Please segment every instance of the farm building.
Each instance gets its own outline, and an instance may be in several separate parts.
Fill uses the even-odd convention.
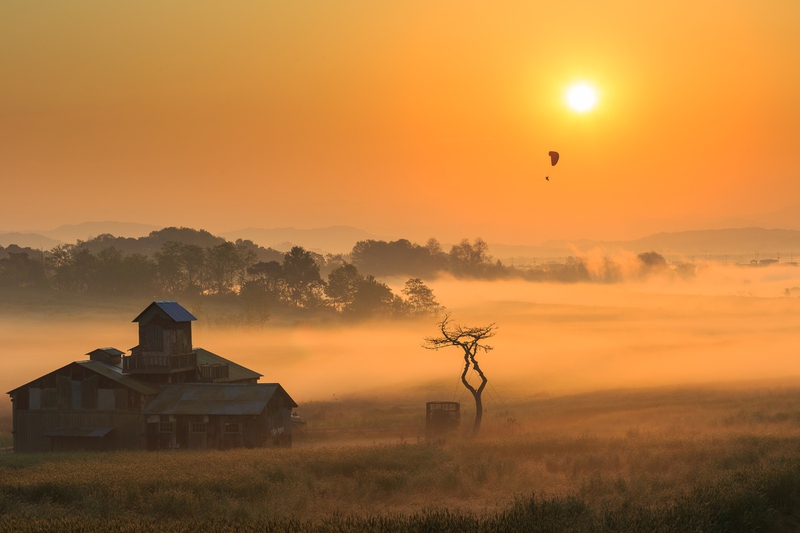
[[[139,328],[139,344],[130,350],[131,355],[110,347],[96,349],[88,353],[89,359],[70,363],[9,392],[13,405],[14,452],[143,449],[223,449],[239,447],[291,446],[291,410],[298,406],[278,383],[258,383],[261,375],[211,352],[192,345],[191,322],[197,319],[175,301],[155,301],[134,319]]]

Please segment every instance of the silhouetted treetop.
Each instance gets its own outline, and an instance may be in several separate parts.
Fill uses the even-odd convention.
[[[116,237],[109,234],[104,234],[88,240],[78,242],[77,247],[87,249],[93,253],[112,246],[123,253],[140,253],[146,255],[152,255],[161,250],[164,245],[169,242],[176,242],[189,245],[195,245],[205,249],[227,242],[224,238],[215,236],[207,231],[181,227],[170,227],[151,232],[148,236],[137,238]]]
[[[327,286],[325,288],[325,294],[331,299],[334,306],[338,311],[343,312],[352,307],[362,277],[354,265],[349,263],[344,263],[329,273]]]
[[[361,271],[378,276],[389,275],[409,275],[419,277],[426,277],[434,275],[439,271],[447,268],[447,260],[445,254],[437,253],[435,248],[421,246],[404,239],[389,242],[378,240],[358,241],[351,252],[352,263]]]
[[[512,271],[503,265],[500,261],[494,262],[492,258],[488,253],[488,244],[480,238],[476,238],[471,244],[468,239],[464,239],[458,244],[452,246],[449,255],[449,266],[450,272],[459,277],[494,278],[505,277]]]
[[[432,290],[418,278],[413,278],[406,281],[404,289],[401,291],[407,298],[405,303],[408,313],[415,315],[429,315],[438,313],[444,309],[436,300]]]
[[[654,251],[650,251],[652,252],[647,252],[638,254],[638,257],[644,266],[651,268],[667,267],[667,263],[664,257]]]
[[[309,306],[316,298],[315,290],[322,290],[322,280],[320,276],[320,268],[311,252],[306,251],[302,247],[296,246],[284,255],[282,267],[284,279],[288,287],[291,298],[295,306]]]

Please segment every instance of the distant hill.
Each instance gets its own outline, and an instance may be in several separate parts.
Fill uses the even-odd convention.
[[[182,227],[169,227],[153,230],[137,237],[121,236],[110,233],[101,233],[90,238],[81,238],[80,246],[95,254],[106,248],[112,247],[126,254],[137,253],[149,256],[162,249],[164,244],[171,241],[208,248],[227,242],[225,237],[212,235],[209,231]],[[282,261],[284,253],[294,245],[300,245],[312,251],[318,248],[324,251],[337,250],[348,243],[348,239],[353,239],[350,246],[341,250],[345,253],[349,253],[356,241],[355,237],[371,238],[371,235],[355,228],[349,228],[355,231],[334,231],[339,228],[326,228],[322,230],[296,230],[289,228],[295,238],[295,242],[285,241],[276,246],[253,246],[253,250],[260,261]],[[74,244],[79,239],[61,241],[35,233],[0,233],[0,247],[14,246],[48,251],[60,244]],[[60,234],[67,238],[87,229],[99,229],[104,224],[114,225],[114,223],[89,223],[73,226],[62,226],[63,230]],[[127,226],[127,235],[140,233],[152,226],[142,225],[131,225],[118,223]],[[239,239],[254,240],[247,236],[247,230],[242,230],[244,234],[228,233],[228,240],[233,241]],[[284,230],[257,230],[253,232],[280,232]],[[313,246],[322,243],[333,245],[329,247]]]
[[[111,234],[118,237],[137,238],[149,235],[152,232],[160,229],[164,226],[158,226],[149,224],[131,223],[112,221],[104,221],[102,222],[86,222],[78,224],[63,225],[53,230],[45,231],[38,231],[38,233],[47,237],[66,243],[74,243],[78,240],[85,240],[105,234]]]
[[[162,249],[166,242],[177,242],[189,245],[195,245],[205,249],[214,247],[227,241],[223,237],[213,236],[209,231],[187,228],[169,227],[155,231],[144,237],[136,238],[116,237],[110,234],[104,234],[89,240],[81,242],[80,247],[86,249],[95,254],[106,248],[112,247],[126,254],[138,253],[147,256],[151,256]],[[256,255],[258,261],[283,261],[284,256],[282,252],[269,248],[260,247],[250,241],[248,246]]]
[[[746,215],[723,219],[716,222],[706,229],[733,228],[748,228],[753,227],[771,229],[779,229],[800,230],[800,205],[789,206],[777,211],[750,215]]]
[[[753,227],[746,228],[687,231],[671,233],[660,233],[632,241],[623,241],[611,243],[633,251],[642,251],[667,249],[685,254],[701,254],[706,253],[723,254],[727,253],[734,254],[738,253],[749,254],[757,252],[765,253],[792,252],[800,252],[800,230],[768,229]]]
[[[48,250],[60,244],[73,244],[80,240],[85,241],[101,235],[109,234],[122,238],[137,238],[149,235],[153,231],[161,229],[161,226],[145,224],[106,221],[104,222],[87,222],[79,224],[63,225],[53,230],[46,230],[30,232],[18,232],[0,233],[0,246],[6,246],[13,244],[23,247]]]
[[[320,253],[350,253],[356,242],[369,239],[388,240],[352,226],[335,226],[311,229],[281,228],[245,228],[216,236],[206,231],[173,227],[161,229],[153,225],[115,222],[88,222],[82,224],[66,225],[47,232],[18,232],[0,233],[0,246],[16,245],[25,248],[49,250],[61,243],[73,243],[80,239],[84,241],[83,246],[95,253],[110,246],[126,253],[139,253],[150,255],[161,249],[165,242],[174,241],[208,248],[228,240],[245,239],[263,247],[257,251],[261,260],[281,260],[283,252],[295,245]],[[761,258],[780,258],[786,260],[800,253],[800,229],[771,229],[759,227],[741,227],[656,233],[639,239],[626,241],[572,240],[548,240],[536,246],[513,245],[489,243],[489,254],[507,264],[519,265],[593,253],[613,256],[622,252],[639,253],[653,250],[675,260],[683,258],[706,257],[746,263],[757,255]],[[800,207],[791,207],[772,214],[757,215],[761,218],[790,223],[796,213],[800,217]],[[95,231],[99,231],[94,238],[87,238]],[[105,231],[116,228],[120,233]]]
[[[231,241],[239,238],[252,240],[256,244],[281,250],[288,250],[292,245],[301,246],[307,249],[319,252],[340,253],[349,253],[358,241],[370,239],[380,239],[380,237],[369,233],[361,229],[349,226],[330,226],[332,227],[310,229],[282,228],[269,229],[257,228],[246,228],[220,234]]]
[[[5,247],[2,245],[0,245],[0,259],[8,257],[13,253],[19,254],[20,253],[25,253],[29,255],[29,257],[40,257],[40,250],[28,247],[21,247],[17,245],[12,244]]]
[[[133,238],[119,237],[109,234],[104,234],[82,243],[81,247],[89,249],[94,254],[106,248],[113,247],[125,253],[137,253],[145,255],[151,255],[161,250],[164,244],[171,241],[192,245],[197,245],[203,248],[213,247],[226,241],[222,237],[215,236],[204,230],[196,230],[189,228],[179,228],[172,227],[154,231],[145,237]]]
[[[732,261],[746,261],[758,254],[762,258],[780,255],[787,260],[794,254],[800,255],[800,230],[770,229],[749,227],[736,228],[686,231],[654,234],[640,239],[628,241],[558,240],[546,241],[537,246],[516,246],[490,243],[489,252],[496,258],[508,263],[521,264],[562,257],[583,255],[595,251],[607,255],[612,255],[622,252],[640,253],[650,251],[655,251],[664,255],[690,257],[714,256],[716,260],[725,256]]]
[[[11,233],[0,233],[0,246],[7,247],[10,245],[16,245],[24,248],[29,247],[35,249],[40,249],[49,250],[61,243],[61,241],[54,239],[35,233],[28,233],[15,232]]]

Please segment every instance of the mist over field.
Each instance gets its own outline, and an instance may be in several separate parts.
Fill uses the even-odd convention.
[[[515,531],[581,533],[786,532],[800,530],[800,152],[800,1],[512,2],[202,2],[11,2],[0,3],[0,394],[0,532],[87,531],[501,532]],[[493,349],[465,362],[462,341],[482,336]]]
[[[558,395],[604,389],[771,380],[800,383],[796,350],[800,337],[800,297],[800,268],[783,265],[755,268],[712,264],[699,268],[696,277],[685,279],[667,273],[633,277],[623,283],[534,283],[523,281],[466,281],[443,277],[428,283],[456,322],[466,325],[498,324],[498,335],[489,342],[495,349],[478,357],[492,387],[485,398],[487,409],[496,409],[496,402],[515,402],[543,395]],[[434,352],[422,348],[423,337],[436,335],[436,317],[389,321],[306,323],[269,322],[263,329],[213,326],[200,311],[194,326],[194,343],[263,374],[262,382],[280,382],[302,408],[304,402],[360,397],[416,397],[419,401],[460,399],[464,387],[457,383],[463,356],[454,348]],[[113,346],[125,351],[137,343],[136,325],[129,322],[148,302],[100,314],[80,307],[73,313],[43,311],[21,315],[5,312],[0,324],[0,354],[4,367],[0,384],[4,392],[75,360],[85,359],[84,354],[98,347]],[[402,280],[387,280],[392,288],[402,285]],[[468,406],[472,402],[467,394],[462,401]],[[11,411],[8,402],[2,412]]]

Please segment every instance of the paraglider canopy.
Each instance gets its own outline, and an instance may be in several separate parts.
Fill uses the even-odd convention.
[[[551,159],[551,165],[554,166],[556,165],[559,159],[559,156],[558,152],[553,151],[549,151],[549,155]]]

